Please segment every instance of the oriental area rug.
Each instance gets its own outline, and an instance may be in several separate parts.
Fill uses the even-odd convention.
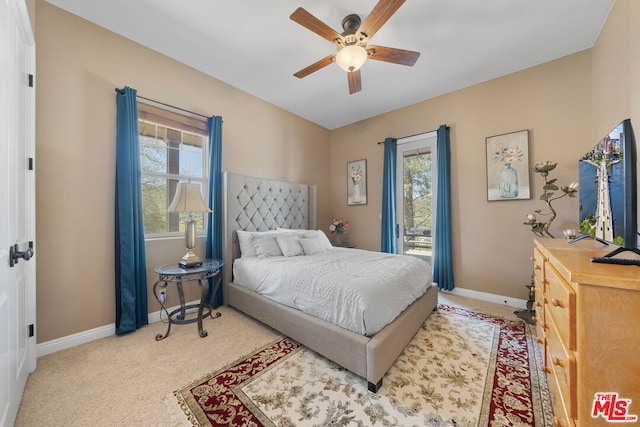
[[[490,426],[553,426],[550,398],[533,329],[521,321],[512,321],[441,304],[438,310],[432,313],[384,377],[382,386],[376,394],[368,391],[366,381],[290,339],[280,338],[255,352],[170,394],[166,400],[173,417],[182,425],[205,426]]]

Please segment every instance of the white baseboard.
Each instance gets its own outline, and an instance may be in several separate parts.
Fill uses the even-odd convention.
[[[37,358],[82,344],[113,335],[115,334],[115,323],[107,325],[38,344],[36,347],[36,356]],[[526,300],[519,299],[493,294],[461,288],[454,288],[454,291],[440,291],[453,294],[498,304],[502,304],[522,309],[526,308]],[[150,313],[148,319],[150,324],[160,321],[161,310],[156,312]],[[167,309],[171,312],[179,306],[175,306]],[[200,300],[187,303],[189,304],[198,304]]]
[[[38,358],[53,353],[69,348],[95,340],[115,334],[115,325],[113,322],[112,324],[103,326],[71,335],[41,343],[36,345],[36,357]]]
[[[483,301],[504,305],[506,305],[517,308],[525,309],[527,301],[522,299],[513,298],[500,295],[483,292],[462,288],[457,287],[450,291],[440,291],[456,295],[477,299]]]
[[[36,345],[36,356],[37,358],[79,345],[93,341],[102,338],[110,336],[115,334],[115,323],[110,324],[67,336],[41,343]],[[161,310],[148,314],[148,320],[149,324],[160,321]],[[170,313],[179,306],[169,307],[166,310]],[[187,305],[195,304],[199,304],[200,299],[192,302],[188,302]]]

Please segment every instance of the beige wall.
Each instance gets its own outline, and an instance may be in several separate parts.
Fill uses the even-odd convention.
[[[640,140],[640,27],[637,23],[640,19],[640,2],[632,0],[616,0],[614,5],[593,49],[593,115],[592,138],[594,142],[601,138],[618,123],[624,119],[630,118],[633,126],[637,145]],[[640,156],[637,152],[637,158],[638,184],[636,188],[640,189]],[[640,216],[640,196],[638,202],[638,211]]]
[[[623,119],[631,118],[636,130],[636,135],[640,130],[640,28],[637,23],[640,16],[640,3],[632,0],[617,0],[593,48],[593,135],[594,142],[603,136]]]
[[[542,181],[539,175],[531,174],[532,200],[502,201],[487,202],[485,137],[529,129],[529,163],[550,160],[559,163],[555,176],[564,185],[577,180],[577,155],[593,144],[590,134],[591,98],[590,51],[584,51],[558,60],[442,96],[336,130],[331,132],[331,170],[332,214],[344,216],[350,220],[350,239],[365,249],[380,250],[380,217],[383,147],[375,143],[387,137],[399,137],[437,129],[440,124],[451,126],[452,219],[454,278],[457,287],[512,297],[526,299],[531,272],[532,233],[523,223],[526,213],[546,207],[539,199]],[[346,207],[346,161],[367,158],[369,199],[368,206]],[[566,198],[555,203],[559,215],[552,227],[557,236],[563,227],[577,227],[577,200]]]
[[[206,115],[223,116],[223,169],[243,174],[316,184],[318,188],[319,217],[326,217],[329,194],[326,173],[329,162],[329,131],[144,47],[63,11],[41,0],[35,2],[35,31],[37,47],[37,158],[37,313],[38,343],[113,323],[115,319],[114,290],[114,247],[115,87],[129,86],[138,90],[138,94]],[[149,285],[155,281],[154,266],[174,261],[184,254],[184,238],[147,243]],[[159,306],[149,293],[149,312],[157,311]],[[169,292],[170,305],[178,302]]]

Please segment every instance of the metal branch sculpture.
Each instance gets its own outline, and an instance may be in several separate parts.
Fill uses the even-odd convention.
[[[528,220],[523,224],[532,226],[532,232],[541,237],[555,237],[549,232],[549,228],[557,215],[556,210],[552,207],[552,202],[566,196],[575,197],[579,187],[578,183],[574,182],[564,187],[559,187],[556,184],[557,179],[548,179],[549,174],[558,164],[547,161],[538,163],[534,166],[533,171],[541,175],[544,183],[543,189],[543,193],[539,198],[545,202],[549,211],[544,213],[540,210],[535,210],[534,213],[529,213],[526,218]],[[537,215],[548,217],[544,222],[538,219]],[[562,190],[562,194],[558,195],[554,197],[555,191]]]

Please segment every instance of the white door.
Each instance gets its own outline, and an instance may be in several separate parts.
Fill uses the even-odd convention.
[[[33,74],[35,45],[24,0],[2,0],[0,4],[0,95],[0,427],[13,425],[28,375],[35,367],[35,259],[31,254],[35,249],[35,169],[34,146],[35,89],[33,83]]]
[[[437,132],[430,132],[401,139],[397,141],[396,186],[396,214],[398,225],[398,253],[417,257],[431,263],[433,259],[433,246],[435,218],[435,198],[437,170],[436,154]]]

